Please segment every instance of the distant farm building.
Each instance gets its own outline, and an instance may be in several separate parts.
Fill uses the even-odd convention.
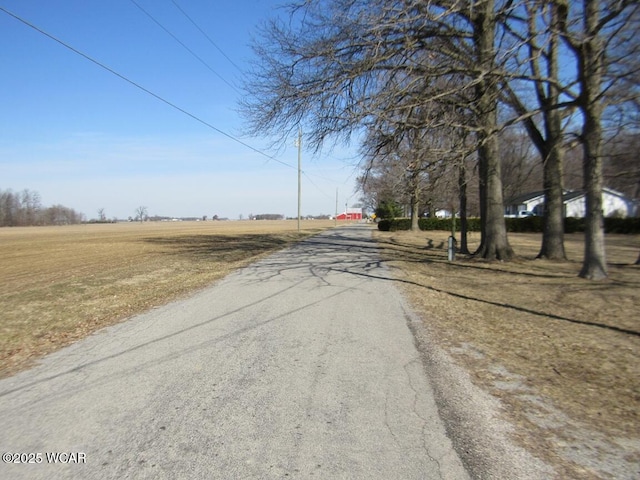
[[[362,208],[347,208],[346,211],[336,216],[337,220],[362,220],[363,217]]]

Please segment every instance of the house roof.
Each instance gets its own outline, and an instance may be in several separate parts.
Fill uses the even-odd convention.
[[[563,202],[568,202],[575,199],[579,198],[585,195],[585,194],[584,190],[576,190],[578,191],[573,191],[565,193],[563,196]]]
[[[536,191],[538,192],[533,192],[521,195],[508,199],[505,203],[510,205],[521,204],[534,199],[544,196],[544,191]]]
[[[540,197],[544,196],[544,191],[533,192],[524,194],[509,199],[504,203],[510,205],[522,204]],[[564,202],[570,201],[585,195],[585,190],[578,190],[572,191],[564,190],[563,201]],[[627,201],[630,201],[625,195],[620,192],[614,190],[607,187],[603,187],[603,192],[611,195],[619,197]]]
[[[631,201],[631,199],[630,199],[622,193],[607,187],[603,187],[603,192],[606,192],[610,194],[611,195],[617,196],[627,201]]]
[[[563,195],[563,202],[567,202],[581,197],[585,195],[585,190],[577,190],[575,191],[568,192]],[[632,201],[622,193],[607,187],[603,187],[602,191],[607,194],[618,197],[623,200],[627,202],[631,202]]]

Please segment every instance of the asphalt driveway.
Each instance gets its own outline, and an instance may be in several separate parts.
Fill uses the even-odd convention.
[[[39,366],[0,382],[0,449],[6,460],[28,463],[0,463],[0,478],[87,478],[239,478],[460,479],[469,478],[447,435],[436,407],[432,389],[408,324],[408,308],[377,255],[377,249],[366,226],[350,226],[327,231],[239,271],[187,299],[160,307],[96,334],[45,358]]]

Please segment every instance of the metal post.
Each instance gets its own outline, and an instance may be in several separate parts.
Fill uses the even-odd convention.
[[[338,207],[338,188],[336,188],[336,198],[335,211],[334,222],[334,226],[337,226]]]
[[[455,237],[451,236],[448,239],[448,261],[454,261],[455,259],[456,240]]]

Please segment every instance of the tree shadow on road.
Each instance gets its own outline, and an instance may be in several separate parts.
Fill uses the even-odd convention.
[[[455,271],[470,271],[465,276],[480,274],[506,274],[513,277],[530,277],[554,281],[575,278],[570,272],[550,272],[543,268],[536,272],[529,264],[526,269],[500,267],[494,262],[475,261],[471,256],[459,257],[457,262],[448,262],[445,248],[431,248],[427,240],[424,246],[404,244],[388,239],[375,239],[369,236],[355,236],[347,230],[338,229],[304,239],[293,234],[197,235],[147,238],[143,240],[152,244],[166,246],[170,254],[189,256],[197,260],[201,259],[226,261],[255,256],[280,250],[279,259],[264,259],[258,267],[262,273],[260,281],[266,281],[291,270],[308,271],[316,278],[323,279],[330,272],[343,273],[392,282],[409,284],[457,298],[556,320],[606,329],[640,337],[640,332],[628,328],[556,314],[510,302],[505,302],[443,287],[430,285],[411,280],[396,278],[388,267],[391,260],[408,263],[437,265]],[[585,284],[580,288],[601,290],[614,286]],[[386,261],[381,260],[383,250]]]
[[[184,255],[196,258],[206,258],[211,259],[217,257],[225,259],[230,255],[237,256],[256,255],[281,249],[291,242],[291,237],[284,234],[245,234],[241,235],[190,235],[167,237],[148,237],[142,241],[155,245],[167,247],[167,254]]]

